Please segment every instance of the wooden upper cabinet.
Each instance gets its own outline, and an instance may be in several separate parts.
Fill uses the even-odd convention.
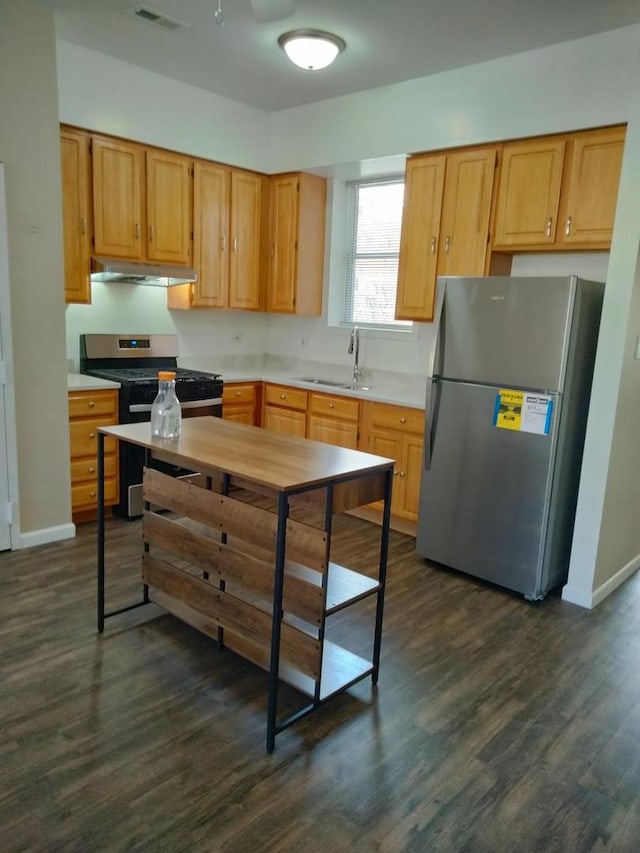
[[[94,247],[95,255],[139,260],[144,257],[143,185],[144,165],[144,149],[136,144],[94,136],[92,142],[94,226]]]
[[[320,315],[322,311],[322,292],[324,261],[326,207],[326,178],[305,173],[293,173],[271,176],[270,182],[269,225],[269,264],[267,309],[271,312],[307,315]]]
[[[92,136],[95,255],[158,262],[187,266],[191,261],[191,160],[186,156],[109,138]]]
[[[566,157],[565,180],[562,196],[558,241],[568,247],[609,248],[612,235],[625,138],[625,127],[613,127],[578,133],[571,137]]]
[[[91,303],[90,279],[91,235],[92,231],[91,218],[89,137],[87,133],[69,128],[62,128],[60,140],[61,148],[62,204],[65,286],[65,300],[69,303]]]
[[[405,190],[399,259],[397,299],[395,315],[397,319],[428,320],[433,319],[433,303],[435,288],[438,246],[446,161],[446,155],[421,155],[411,158],[407,163],[405,177]]]
[[[261,305],[261,292],[263,203],[266,198],[266,178],[260,174],[239,170],[231,170],[230,248],[229,287],[228,307],[233,309],[258,310]]]
[[[192,284],[168,288],[167,303],[169,308],[229,308],[239,310],[260,310],[263,306],[263,256],[267,178],[257,173],[245,171],[206,161],[197,161],[194,165],[193,200],[193,263],[199,279]]]
[[[191,160],[185,156],[161,150],[146,150],[146,197],[147,231],[146,258],[151,261],[182,265],[188,265],[191,261],[191,233],[192,211],[191,176]]]
[[[496,212],[496,223],[493,247],[497,249],[605,249],[610,248],[625,137],[625,126],[620,126],[568,134],[562,137],[548,137],[505,144]]]
[[[437,155],[417,155],[407,162],[395,318],[428,321],[432,320],[437,275],[484,275],[487,255],[492,196],[497,155],[497,147],[481,147]]]
[[[566,144],[564,137],[547,137],[505,144],[503,148],[503,159],[497,203],[495,233],[493,242],[494,248],[507,248],[515,246],[554,245],[556,233],[564,157]]]
[[[444,195],[441,221],[437,275],[480,275],[484,273],[487,254],[492,195],[497,158],[497,148],[480,148],[453,153],[447,157]]]
[[[230,170],[226,167],[204,162],[195,162],[194,167],[194,265],[199,279],[191,286],[193,293],[192,303],[194,307],[226,307],[228,298],[229,262],[229,213],[231,182]]]

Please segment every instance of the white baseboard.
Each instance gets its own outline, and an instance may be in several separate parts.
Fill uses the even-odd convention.
[[[75,537],[76,533],[76,526],[72,523],[27,532],[20,535],[18,548],[23,549]]]
[[[563,588],[562,595],[562,599],[589,609],[593,609],[630,577],[640,568],[640,554],[630,561],[617,572],[594,590],[586,592],[577,588],[573,588],[568,584]]]

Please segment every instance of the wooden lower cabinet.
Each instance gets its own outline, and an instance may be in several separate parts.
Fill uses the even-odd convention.
[[[118,391],[105,389],[93,391],[73,391],[68,393],[70,439],[70,461],[72,504],[73,521],[80,521],[95,517],[97,506],[97,431],[99,426],[118,424]],[[105,441],[105,505],[110,506],[118,502],[118,466],[117,447],[115,439],[108,437]]]
[[[228,383],[223,386],[223,419],[256,426],[260,426],[259,407],[261,383]]]
[[[310,393],[307,426],[307,438],[351,449],[357,449],[358,438],[359,400],[336,395]]]
[[[285,386],[266,383],[264,387],[264,405],[262,426],[266,429],[283,434],[306,438],[307,401],[308,393],[300,389]]]
[[[365,401],[363,405],[360,449],[373,454],[395,459],[393,489],[391,510],[392,515],[412,521],[417,521],[418,513],[424,437],[424,427],[425,413],[420,409]]]

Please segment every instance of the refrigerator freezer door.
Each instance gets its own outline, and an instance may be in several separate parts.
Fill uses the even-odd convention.
[[[498,389],[494,387],[442,381],[440,389],[431,468],[422,473],[420,508],[416,544],[417,552],[427,558],[535,598],[545,593],[539,589],[547,526],[547,516],[560,403],[560,398],[554,397],[549,435],[499,428],[493,424]]]
[[[570,324],[577,278],[568,276],[552,278],[519,277],[453,278],[440,279],[439,286],[444,286],[444,308],[440,326],[441,350],[437,371],[443,378],[532,389],[562,390],[566,365]]]

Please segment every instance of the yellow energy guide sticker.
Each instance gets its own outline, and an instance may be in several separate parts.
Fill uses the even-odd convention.
[[[524,392],[507,389],[500,389],[497,396],[494,414],[494,425],[500,428],[520,431],[521,427],[522,415],[522,410],[524,399]]]

